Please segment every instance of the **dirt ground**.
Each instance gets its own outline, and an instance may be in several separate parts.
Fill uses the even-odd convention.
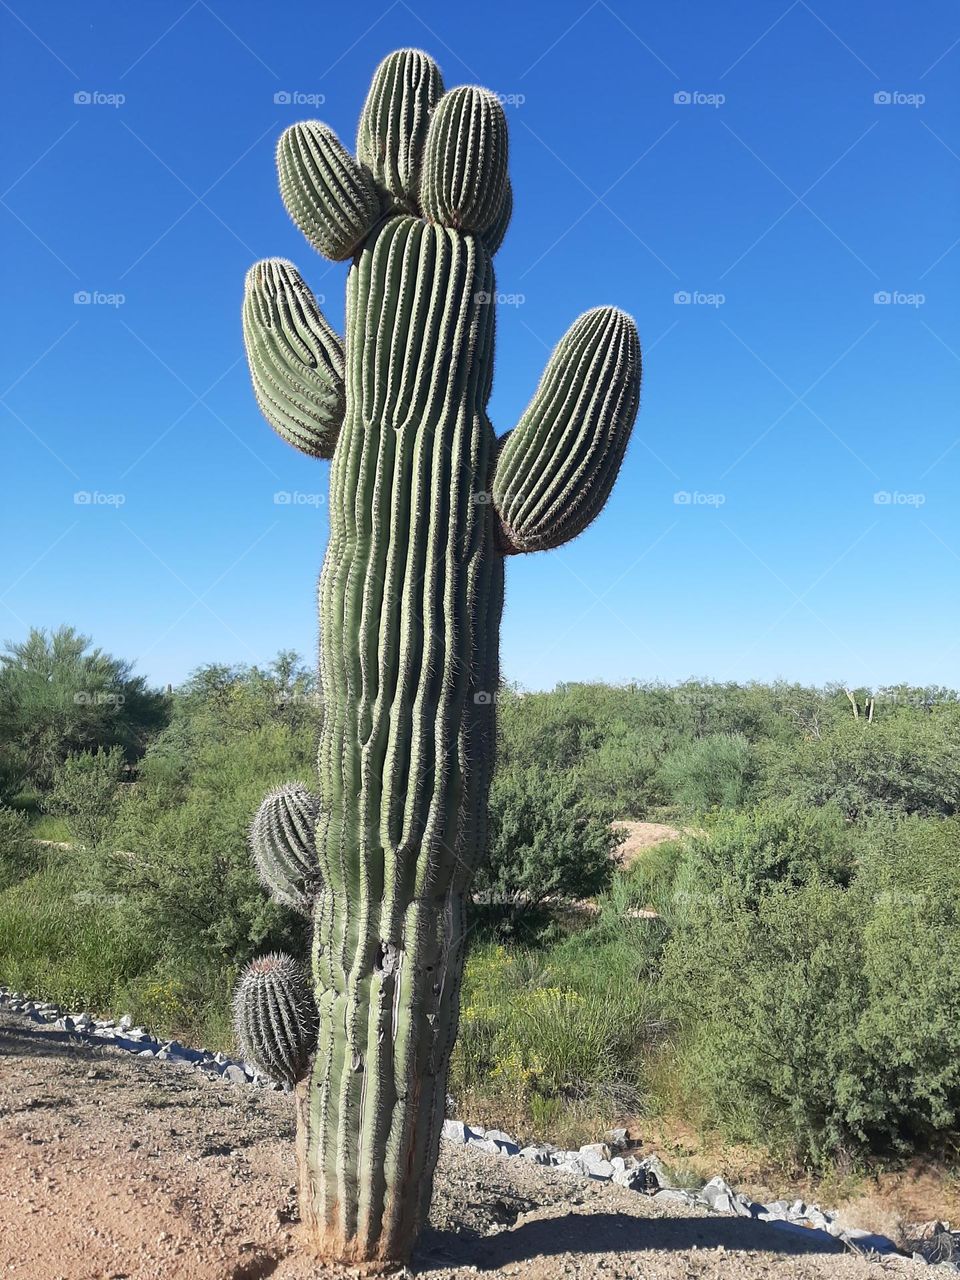
[[[300,1245],[294,1185],[293,1116],[289,1098],[207,1079],[195,1071],[81,1043],[71,1035],[50,1031],[14,1014],[0,1013],[0,1275],[27,1280],[302,1280],[335,1274],[316,1263]],[[838,1242],[798,1239],[760,1223],[704,1214],[604,1184],[574,1181],[564,1174],[463,1149],[445,1147],[441,1157],[434,1208],[412,1270],[435,1280],[457,1280],[480,1273],[540,1280],[626,1276],[652,1280],[761,1280],[869,1280],[923,1272],[904,1258],[871,1261],[848,1254]]]

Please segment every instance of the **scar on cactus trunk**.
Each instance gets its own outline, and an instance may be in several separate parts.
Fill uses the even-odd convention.
[[[254,961],[237,990],[236,1027],[249,1061],[296,1089],[302,1220],[322,1257],[377,1269],[406,1263],[429,1209],[457,1019],[464,952],[466,895],[484,848],[494,740],[504,556],[559,546],[582,531],[603,507],[619,469],[638,407],[641,353],[633,320],[615,307],[596,308],[576,321],[557,347],[519,424],[498,441],[486,412],[493,372],[495,283],[492,262],[512,211],[505,116],[495,95],[471,86],[444,92],[439,69],[425,53],[404,49],[378,66],[361,116],[355,159],[320,122],[294,124],[280,139],[277,155],[281,192],[289,214],[317,251],[334,260],[349,260],[345,343],[332,331],[293,264],[271,258],[248,272],[243,312],[244,337],[257,400],[270,425],[304,453],[331,460],[329,541],[320,580],[320,670],[324,708],[317,796],[298,783],[270,793],[253,822],[250,848],[264,883],[278,900],[307,914],[314,922],[310,980],[289,956]]]

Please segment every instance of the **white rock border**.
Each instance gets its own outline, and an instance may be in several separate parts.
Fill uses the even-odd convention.
[[[88,1043],[107,1046],[135,1054],[139,1058],[190,1066],[206,1075],[234,1085],[253,1085],[279,1091],[283,1086],[263,1075],[250,1063],[229,1059],[224,1053],[187,1047],[175,1040],[162,1040],[155,1037],[144,1027],[134,1025],[132,1017],[126,1014],[116,1020],[95,1018],[88,1011],[68,1012],[61,1006],[54,1003],[34,1000],[5,986],[0,986],[0,1009],[21,1014],[53,1031],[72,1033]]]
[[[806,1235],[820,1233],[839,1240],[859,1254],[905,1256],[890,1238],[863,1230],[841,1227],[834,1215],[801,1200],[759,1203],[734,1190],[719,1174],[695,1192],[672,1186],[664,1165],[654,1154],[641,1160],[618,1153],[626,1148],[626,1129],[611,1129],[606,1142],[586,1144],[575,1151],[559,1149],[546,1141],[522,1146],[515,1138],[499,1129],[486,1129],[449,1118],[443,1124],[441,1139],[452,1145],[468,1147],[505,1158],[526,1160],[582,1180],[608,1181],[659,1200],[695,1205],[720,1215],[751,1218],[781,1230]],[[90,1045],[98,1044],[129,1052],[140,1058],[186,1066],[235,1086],[246,1085],[280,1091],[283,1086],[263,1075],[250,1063],[232,1060],[220,1052],[190,1048],[174,1040],[160,1040],[126,1014],[116,1020],[95,1018],[87,1011],[71,1013],[54,1003],[36,1000],[0,984],[0,1009],[26,1016],[48,1030],[71,1033]],[[943,1228],[938,1237],[951,1236],[960,1258],[960,1233]],[[935,1265],[939,1258],[914,1251],[912,1260]],[[960,1262],[940,1263],[948,1271],[960,1273]]]

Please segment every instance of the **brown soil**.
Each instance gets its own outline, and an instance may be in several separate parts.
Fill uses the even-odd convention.
[[[663,823],[622,820],[615,823],[616,829],[625,833],[625,839],[616,852],[617,859],[623,866],[628,866],[651,847],[664,842],[679,839],[682,833],[678,828]]]
[[[316,1263],[301,1246],[294,1192],[293,1118],[290,1098],[205,1079],[193,1071],[82,1043],[5,1012],[0,1015],[0,1274],[24,1280],[256,1280],[303,1280],[336,1274]],[[598,1183],[579,1183],[562,1174],[464,1149],[443,1149],[433,1212],[413,1269],[438,1280],[462,1280],[478,1272],[538,1280],[628,1276],[654,1280],[773,1278],[785,1280],[868,1280],[917,1270],[905,1259],[870,1261],[847,1254],[835,1241],[797,1239],[762,1224],[702,1213]]]

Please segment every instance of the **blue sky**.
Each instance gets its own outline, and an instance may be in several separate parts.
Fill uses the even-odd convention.
[[[414,44],[436,56],[448,86],[477,81],[505,96],[516,206],[499,259],[498,365],[490,412],[499,433],[510,428],[531,395],[550,349],[581,310],[611,302],[636,315],[645,352],[643,404],[619,484],[604,514],[583,537],[557,552],[511,560],[502,640],[505,675],[533,688],[568,679],[774,678],[960,684],[960,395],[960,128],[960,10],[944,1],[630,5],[621,0],[535,3],[331,5],[212,0],[130,4],[3,2],[4,177],[3,491],[0,636],[19,639],[30,625],[74,624],[158,682],[177,681],[202,661],[265,662],[282,646],[315,653],[315,582],[326,538],[326,466],[295,454],[259,418],[242,358],[238,311],[245,268],[260,256],[292,257],[341,327],[345,268],[320,260],[288,220],[276,191],[272,155],[278,133],[297,118],[324,118],[350,144],[371,71],[388,50]]]

